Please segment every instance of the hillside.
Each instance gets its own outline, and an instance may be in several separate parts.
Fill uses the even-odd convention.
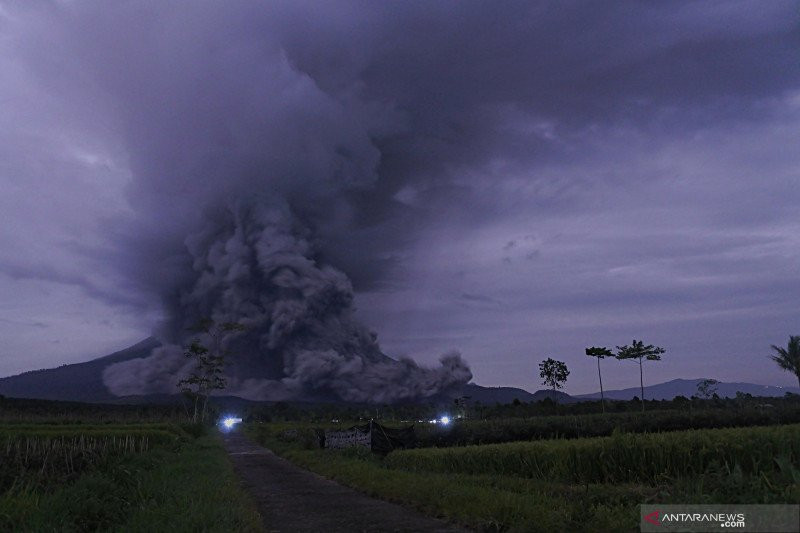
[[[486,387],[471,383],[465,386],[462,390],[462,395],[469,397],[469,403],[481,403],[487,405],[497,403],[505,404],[511,403],[516,399],[523,403],[535,402],[554,397],[553,392],[549,390],[540,390],[534,393],[529,392],[523,389],[512,387]],[[575,398],[561,391],[556,391],[555,397],[559,403],[571,403],[577,401]]]
[[[175,399],[169,395],[118,397],[111,394],[102,381],[102,371],[108,364],[143,357],[160,344],[151,337],[123,350],[86,362],[61,366],[56,368],[32,371],[0,379],[0,394],[9,397],[99,403],[129,403],[133,404],[170,402]],[[489,405],[497,403],[506,404],[516,400],[526,403],[539,401],[554,396],[551,390],[540,390],[533,393],[514,387],[486,387],[471,383],[464,386],[459,395],[450,393],[449,397],[467,396],[469,402]],[[680,395],[687,397],[697,394],[697,383],[703,379],[676,379],[668,382],[645,387],[645,399],[670,399]],[[721,397],[734,397],[738,391],[758,396],[770,397],[783,396],[787,392],[800,393],[800,388],[767,386],[748,383],[721,383],[716,384],[717,392]],[[616,400],[629,400],[640,395],[638,386],[624,389],[605,391],[605,398]],[[578,401],[600,399],[600,393],[572,396],[560,391],[555,391],[558,403],[570,403]]]
[[[107,365],[118,362],[147,356],[159,343],[156,339],[151,337],[126,349],[86,362],[61,366],[56,368],[32,371],[0,379],[0,394],[9,397],[99,403],[128,403],[132,404],[155,403],[167,403],[174,401],[174,397],[167,395],[116,397],[109,392],[102,380],[102,372]],[[474,384],[467,384],[461,395],[471,397],[470,401],[487,404],[502,403],[510,403],[516,398],[524,402],[537,401],[552,394],[548,391],[540,391],[534,394],[521,389],[509,387],[484,387]],[[571,397],[563,393],[559,393],[559,401],[563,402],[572,401]]]
[[[698,394],[696,385],[705,378],[696,379],[677,379],[655,385],[645,386],[644,390],[645,400],[670,400],[677,396],[683,396],[687,398]],[[720,382],[715,386],[717,394],[721,397],[735,397],[737,392],[747,393],[754,396],[771,397],[783,396],[788,392],[800,394],[800,387],[779,387],[737,382],[732,383]],[[603,391],[606,398],[616,400],[630,400],[641,395],[640,387],[633,387],[624,389]],[[575,396],[579,399],[600,399],[600,392]]]
[[[32,371],[0,379],[0,394],[10,397],[87,402],[113,402],[119,399],[109,392],[102,380],[102,371],[109,364],[143,357],[149,354],[151,350],[159,345],[158,341],[151,337],[120,351],[87,362],[65,365],[55,368]]]

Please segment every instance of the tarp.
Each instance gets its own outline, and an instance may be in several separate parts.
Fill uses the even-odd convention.
[[[324,448],[340,448],[350,446],[366,445],[368,443],[373,452],[384,455],[394,450],[412,448],[416,446],[416,437],[413,425],[405,428],[389,428],[371,420],[368,424],[354,426],[345,431],[325,431]]]
[[[334,431],[326,430],[321,440],[322,447],[332,449],[338,449],[356,446],[371,447],[371,436],[368,432],[366,433],[354,428],[343,431]]]
[[[416,438],[413,425],[405,428],[390,428],[382,425],[374,421],[370,421],[369,423],[361,426],[354,427],[363,433],[371,433],[371,448],[374,453],[386,454],[395,449],[400,449],[413,448],[416,444]]]

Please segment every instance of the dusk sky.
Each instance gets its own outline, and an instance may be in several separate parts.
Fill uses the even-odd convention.
[[[247,201],[281,213],[280,227],[310,246],[298,254],[347,274],[355,291],[356,316],[375,333],[385,353],[433,367],[442,353],[459,351],[479,384],[541,389],[537,365],[548,356],[565,361],[571,370],[565,391],[574,394],[598,391],[595,361],[584,355],[584,347],[623,345],[635,338],[667,348],[662,360],[645,366],[645,385],[684,376],[795,387],[798,379],[768,360],[769,346],[800,334],[800,13],[797,0],[545,2],[346,2],[0,1],[0,376],[92,359],[129,346],[158,330],[177,282],[172,265],[186,266],[186,251],[215,208]],[[638,386],[638,367],[629,361],[603,361],[606,389]]]

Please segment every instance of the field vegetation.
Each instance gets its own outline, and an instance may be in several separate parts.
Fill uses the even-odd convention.
[[[769,408],[749,406],[736,409],[711,407],[707,409],[650,411],[645,417],[636,412],[627,412],[603,414],[555,415],[546,416],[502,418],[491,418],[480,420],[459,420],[448,426],[425,424],[416,424],[420,446],[448,446],[497,443],[543,439],[574,438],[609,436],[614,432],[639,433],[649,433],[696,429],[726,428],[800,423],[800,402],[771,404]]]
[[[262,531],[260,519],[248,497],[241,490],[218,435],[201,426],[162,421],[169,418],[161,408],[111,409],[103,413],[102,406],[80,405],[73,411],[55,402],[18,401],[13,416],[3,416],[0,422],[0,531]],[[37,412],[32,421],[22,416],[32,405]],[[147,412],[156,415],[148,419]]]
[[[137,423],[142,424],[151,424],[159,422],[176,423],[186,420],[185,407],[177,405],[126,405],[98,404],[32,399],[8,398],[0,395],[0,424],[8,424],[19,423],[24,424],[39,423],[84,425]]]
[[[609,437],[565,440],[561,439],[433,449],[402,450],[391,453],[385,461],[387,467],[414,471],[497,475],[561,481],[571,483],[616,483],[639,482],[654,484],[672,479],[701,476],[712,470],[740,471],[744,474],[769,475],[779,473],[800,459],[800,424],[783,426],[683,431],[655,434],[628,434],[619,432]],[[785,473],[791,478],[793,473],[789,468]]]
[[[468,421],[457,421],[448,426],[418,425],[425,448],[393,451],[383,458],[363,449],[319,450],[315,430],[327,425],[308,423],[253,423],[247,429],[253,438],[296,463],[374,496],[393,500],[480,531],[635,531],[638,527],[640,503],[795,503],[800,500],[800,429],[795,398],[766,407],[740,405],[738,409],[706,409],[650,411],[644,415],[632,412]]]

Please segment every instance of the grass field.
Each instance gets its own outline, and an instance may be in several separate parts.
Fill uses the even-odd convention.
[[[240,489],[218,435],[212,434],[196,438],[174,423],[90,425],[0,424],[0,531],[261,531],[260,519],[249,499]]]
[[[246,431],[256,440],[298,464],[374,496],[393,501],[480,531],[636,531],[641,503],[795,503],[800,500],[800,429],[797,406],[787,401],[772,408],[754,408],[651,411],[647,413],[572,414],[455,422],[447,426],[424,425],[420,430],[422,448],[395,451],[382,458],[362,449],[319,450],[316,427],[343,428],[353,424],[343,420],[335,424],[284,422],[246,425]],[[200,426],[180,424],[173,412],[162,408],[112,409],[89,406],[34,405],[34,416],[26,418],[27,403],[0,417],[0,531],[261,531],[261,521],[246,493],[242,493],[218,434]]]
[[[383,459],[359,448],[340,451],[313,449],[313,439],[309,429],[298,426],[287,436],[286,426],[259,425],[247,429],[253,437],[297,464],[375,496],[399,502],[479,530],[524,531],[632,531],[638,529],[640,503],[795,503],[800,500],[800,425],[790,425],[630,434],[618,431],[608,437],[544,440],[485,445],[394,451]]]
[[[793,403],[770,408],[716,408],[687,411],[672,410],[650,411],[644,417],[638,412],[624,412],[620,413],[541,416],[522,418],[504,418],[458,421],[447,426],[424,424],[417,424],[417,432],[420,446],[445,446],[498,443],[542,439],[575,438],[609,436],[616,431],[631,433],[651,433],[693,429],[732,428],[800,423],[800,404]]]

